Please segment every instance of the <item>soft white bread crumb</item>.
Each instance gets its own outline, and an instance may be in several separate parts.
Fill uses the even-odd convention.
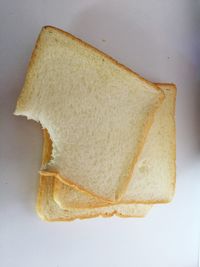
[[[130,179],[135,164],[143,146],[148,131],[153,120],[153,115],[164,97],[161,91],[155,85],[146,81],[105,55],[69,34],[52,27],[44,27],[41,32],[28,69],[23,89],[18,101],[15,115],[24,115],[42,124],[43,128],[47,128],[53,143],[52,158],[44,170],[57,173],[64,182],[74,184],[90,193],[110,201],[115,201],[120,199]]]

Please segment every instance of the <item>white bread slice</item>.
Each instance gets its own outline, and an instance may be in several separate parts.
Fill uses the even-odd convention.
[[[25,116],[41,123],[43,127],[48,129],[53,145],[52,158],[42,173],[46,175],[53,175],[64,182],[75,186],[105,200],[114,202],[120,199],[125,190],[130,179],[135,164],[143,146],[149,129],[153,121],[153,117],[164,97],[160,89],[151,83],[146,81],[142,78],[106,55],[71,35],[53,27],[47,26],[42,29],[32,56],[26,77],[24,86],[17,103],[15,114]]]
[[[175,188],[176,164],[175,166],[176,154],[175,119],[175,116],[176,87],[172,84],[159,84],[159,87],[165,92],[165,100],[155,116],[154,122],[151,128],[142,152],[135,166],[135,169],[130,183],[127,190],[119,203],[162,203],[171,201],[174,194]],[[107,206],[108,203],[95,198],[90,195],[86,194],[64,184],[58,180],[55,180],[54,189],[54,200],[63,208],[81,208],[79,209]],[[47,148],[51,146],[51,140],[49,140],[48,134],[46,131],[44,138],[45,142],[43,146]]]
[[[110,217],[114,215],[121,217],[144,217],[150,209],[152,205],[138,204],[125,204],[117,205],[115,204],[108,207],[104,207],[98,208],[78,210],[79,209],[71,210],[65,210],[59,207],[59,205],[54,201],[53,195],[54,179],[57,179],[52,176],[43,176],[41,175],[40,179],[40,183],[37,202],[37,207],[36,207],[38,215],[45,221],[69,221],[77,219],[81,219],[97,217]]]

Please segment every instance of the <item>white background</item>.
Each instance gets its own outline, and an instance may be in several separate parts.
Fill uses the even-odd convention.
[[[54,1],[40,0],[0,0],[0,158],[0,267],[45,267],[76,267],[80,266],[91,267],[119,267],[124,266],[151,267],[189,267],[198,266],[198,254],[200,238],[200,3],[196,0],[134,0],[93,0],[61,0]],[[171,204],[155,206],[145,219],[121,219],[117,218],[103,219],[78,220],[70,223],[45,223],[38,218],[35,212],[35,204],[38,181],[38,171],[40,167],[42,144],[42,133],[38,124],[21,117],[13,116],[16,100],[22,86],[28,61],[36,39],[41,27],[47,24],[54,25],[72,33],[85,40],[109,54],[148,79],[157,82],[173,82],[177,84],[178,93],[177,98],[177,187],[175,199]]]

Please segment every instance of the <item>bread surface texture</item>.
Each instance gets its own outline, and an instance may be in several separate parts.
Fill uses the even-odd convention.
[[[126,192],[123,197],[122,202],[131,202],[135,201],[141,203],[163,203],[171,201],[175,193],[176,175],[176,135],[175,116],[176,94],[176,86],[173,84],[159,84],[159,88],[163,89],[165,96],[163,103],[156,114],[154,122],[150,130],[141,154],[135,166],[132,179],[131,179]]]
[[[75,190],[74,188],[64,184],[53,176],[46,176],[40,175],[40,183],[38,192],[37,207],[37,211],[40,217],[45,220],[50,221],[69,221],[77,219],[91,218],[94,217],[109,217],[115,215],[119,217],[144,217],[152,207],[151,205],[134,205],[130,204],[120,205],[114,204],[104,208],[101,205],[94,208],[90,207],[86,209],[81,210],[80,208],[72,208],[72,206],[68,209],[61,206],[59,202],[55,201],[54,196],[55,188],[55,184],[62,184],[70,190],[71,189],[75,191],[77,196],[83,197],[87,195],[82,193],[78,190]],[[52,144],[47,130],[43,130],[43,137],[44,137],[42,161],[42,165],[46,164],[49,160],[51,155]],[[69,207],[72,202],[73,204],[73,199],[68,199],[69,203],[67,206]],[[81,198],[78,202],[80,203]],[[95,198],[91,196],[92,199]],[[87,198],[84,201],[86,202]]]
[[[53,145],[51,158],[47,165],[42,170],[48,174],[53,174],[65,183],[77,186],[78,188],[107,201],[114,202],[121,198],[130,180],[136,162],[140,154],[153,119],[155,113],[164,98],[162,91],[156,86],[140,77],[101,52],[71,35],[53,27],[48,26],[43,28],[40,34],[29,65],[23,89],[17,103],[15,114],[22,115],[41,123],[44,128],[48,129]]]
[[[158,84],[165,94],[165,99],[155,116],[154,122],[151,128],[142,152],[135,166],[135,169],[129,185],[125,193],[120,202],[123,203],[163,203],[170,202],[174,194],[176,179],[176,145],[175,120],[176,86],[173,84]],[[79,208],[100,207],[109,205],[106,201],[100,201],[99,199],[68,186],[58,180],[55,180],[54,189],[54,197],[57,203],[63,208]],[[51,146],[51,139],[50,141],[47,131],[44,138],[45,142],[44,147]]]

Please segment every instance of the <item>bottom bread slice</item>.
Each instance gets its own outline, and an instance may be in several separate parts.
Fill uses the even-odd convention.
[[[120,204],[112,205],[108,207],[103,207],[90,209],[76,210],[78,209],[72,210],[65,210],[59,207],[59,206],[55,201],[53,197],[53,191],[55,178],[51,176],[44,176],[40,175],[40,182],[37,203],[37,210],[38,214],[43,220],[50,221],[69,221],[77,219],[81,219],[97,217],[110,217],[114,215],[121,217],[144,217],[150,209],[152,205],[138,204]]]

